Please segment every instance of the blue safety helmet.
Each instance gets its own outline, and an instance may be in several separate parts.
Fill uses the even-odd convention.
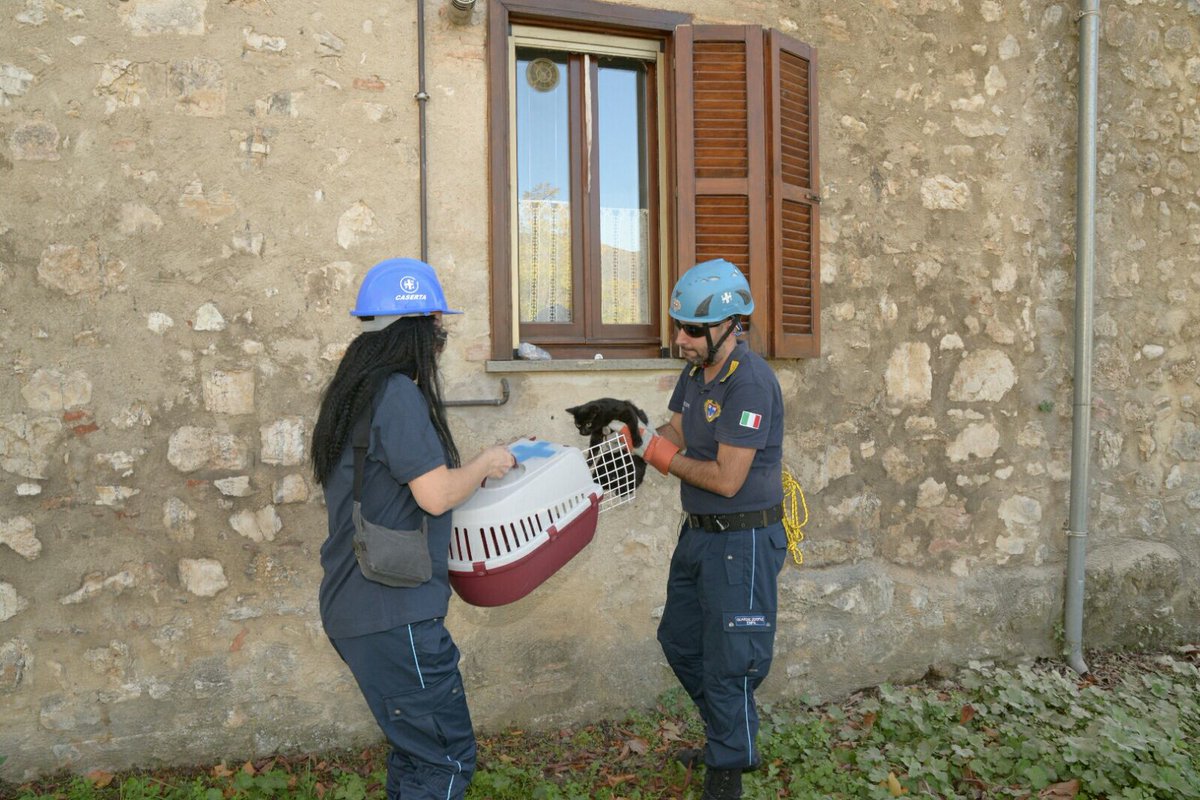
[[[680,278],[672,292],[669,307],[669,316],[684,323],[705,324],[716,324],[731,317],[750,315],[754,308],[754,303],[747,280],[739,268],[725,259],[715,259],[696,264]]]
[[[439,312],[446,314],[458,314],[463,312],[449,309],[442,288],[432,267],[423,261],[409,258],[394,258],[379,262],[369,270],[360,287],[355,308],[349,313],[362,319],[364,332],[380,330],[402,316],[427,316]]]

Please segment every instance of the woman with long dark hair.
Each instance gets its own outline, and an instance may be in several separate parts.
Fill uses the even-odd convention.
[[[487,477],[501,477],[516,463],[505,446],[490,447],[463,465],[447,424],[437,363],[447,338],[441,315],[452,314],[432,267],[414,259],[389,259],[374,266],[363,280],[353,314],[361,319],[362,333],[351,343],[323,395],[312,437],[312,463],[316,480],[323,486],[328,514],[328,537],[321,549],[320,613],[326,634],[355,677],[365,699],[392,748],[388,761],[387,796],[391,800],[462,799],[475,768],[475,740],[458,665],[459,652],[444,624],[450,593],[447,564],[451,509],[468,499]],[[421,551],[424,573],[386,583],[356,555],[355,533],[365,525],[401,533]],[[361,474],[356,492],[355,438],[359,438]]]

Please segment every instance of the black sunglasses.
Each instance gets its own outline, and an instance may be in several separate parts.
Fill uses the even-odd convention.
[[[714,326],[710,324],[690,324],[681,322],[680,320],[674,319],[673,321],[676,329],[684,331],[689,337],[696,338],[704,337],[706,331]]]

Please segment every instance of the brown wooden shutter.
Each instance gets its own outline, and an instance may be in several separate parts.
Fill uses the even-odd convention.
[[[773,278],[771,324],[774,356],[784,358],[819,357],[819,194],[818,190],[816,56],[811,48],[771,29],[766,36],[766,83],[768,98],[769,157],[771,162],[771,216],[772,228],[771,267]]]
[[[697,262],[724,257],[746,272],[756,303],[749,336],[750,346],[765,357],[819,357],[819,278],[815,51],[775,31],[765,31],[757,26],[680,26],[676,31],[675,52],[677,235],[674,279]]]
[[[757,303],[753,322],[770,319],[759,315],[757,304],[769,295],[767,175],[765,158],[762,30],[756,26],[681,26],[676,29],[675,55],[677,194],[677,254],[674,279],[696,263],[722,257],[737,265],[747,276]],[[750,331],[750,347],[763,354],[770,354],[770,325],[752,324]]]

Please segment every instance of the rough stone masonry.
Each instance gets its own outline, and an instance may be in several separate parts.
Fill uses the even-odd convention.
[[[315,603],[325,511],[305,459],[319,393],[355,329],[347,315],[358,280],[375,260],[418,253],[417,61],[415,3],[246,0],[11,0],[0,14],[0,406],[0,777],[19,780],[42,772],[187,762],[364,743],[378,735],[350,678],[321,634]],[[787,398],[786,458],[804,485],[810,511],[804,565],[785,570],[777,657],[765,694],[827,697],[977,661],[1055,656],[1060,650],[1073,381],[1076,8],[1069,3],[985,0],[720,0],[657,0],[658,9],[694,12],[697,22],[768,25],[819,48],[823,353],[819,359],[775,363]],[[1114,0],[1102,4],[1095,391],[1085,645],[1162,647],[1200,634],[1200,1]],[[647,704],[673,682],[653,639],[679,507],[672,483],[651,475],[635,502],[604,517],[593,545],[527,600],[493,610],[455,604],[451,618],[479,727],[564,725]],[[451,398],[496,397],[498,375],[489,371],[485,2],[464,25],[449,18],[444,0],[426,1],[431,257],[460,309],[443,365]],[[579,445],[564,407],[601,395],[629,397],[660,419],[677,365],[658,370],[516,371],[506,406],[453,409],[451,423],[464,453],[527,434]]]

